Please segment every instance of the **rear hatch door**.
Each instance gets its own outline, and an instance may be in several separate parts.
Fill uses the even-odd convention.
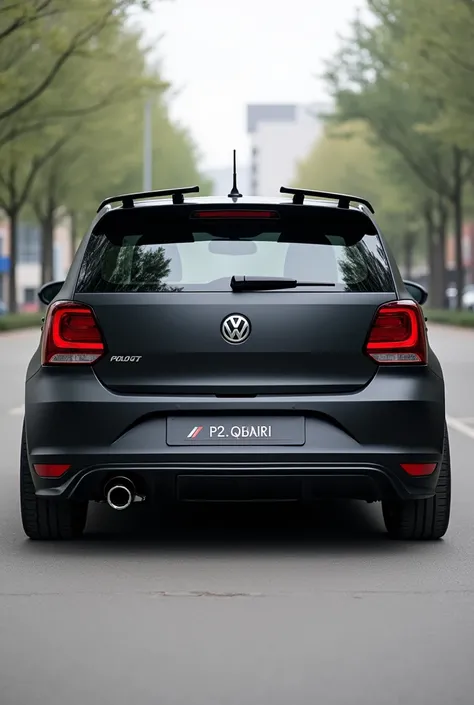
[[[281,205],[249,210],[249,206],[207,206],[205,211],[194,205],[178,206],[158,205],[111,211],[102,218],[89,238],[74,298],[92,306],[105,339],[108,353],[93,368],[101,382],[114,392],[134,394],[233,395],[346,393],[363,388],[375,374],[376,365],[364,352],[364,345],[377,309],[382,303],[396,298],[392,274],[380,240],[370,219],[359,211],[320,206]],[[272,291],[233,292],[230,285],[232,276],[288,277],[312,285]],[[239,339],[241,326],[245,326],[244,339]]]

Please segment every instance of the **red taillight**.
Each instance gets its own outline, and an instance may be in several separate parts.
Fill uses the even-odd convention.
[[[42,365],[65,364],[90,364],[98,360],[105,351],[105,346],[92,309],[86,305],[72,302],[57,302],[51,306],[48,311],[45,323],[42,348]]]
[[[237,219],[241,218],[245,219],[274,218],[279,218],[277,211],[259,210],[246,210],[232,209],[230,210],[218,210],[194,211],[192,215],[193,218],[206,219]]]
[[[367,354],[380,364],[390,364],[411,363],[426,364],[427,358],[427,345],[423,313],[421,308],[415,301],[395,301],[381,306],[377,312],[368,340],[366,347]]]
[[[44,478],[56,478],[61,476],[72,467],[68,464],[35,464],[34,468],[37,475]]]
[[[436,470],[437,464],[435,463],[410,463],[406,464],[401,464],[402,469],[410,475],[413,476],[425,476],[430,475]]]

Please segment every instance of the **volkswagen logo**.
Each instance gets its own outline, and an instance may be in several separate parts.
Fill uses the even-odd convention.
[[[225,341],[231,344],[239,344],[245,342],[249,337],[251,330],[250,321],[245,316],[238,314],[233,314],[226,317],[221,324],[221,333]]]

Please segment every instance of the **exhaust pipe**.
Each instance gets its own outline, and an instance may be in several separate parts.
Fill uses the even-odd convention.
[[[113,509],[119,511],[127,509],[133,502],[136,496],[136,491],[133,482],[127,478],[123,477],[119,477],[110,481],[106,487],[106,500],[109,506]]]

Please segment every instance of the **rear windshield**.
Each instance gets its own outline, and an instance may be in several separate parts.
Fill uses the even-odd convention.
[[[200,220],[192,218],[189,214],[169,214],[162,205],[157,208],[138,208],[130,212],[119,210],[111,212],[100,220],[90,238],[84,255],[76,288],[80,293],[109,292],[229,292],[231,276],[289,277],[300,281],[329,283],[330,287],[305,287],[304,291],[394,292],[393,277],[378,235],[364,233],[363,225],[368,219],[357,218],[353,223],[350,217],[290,218],[280,214],[276,218]],[[295,295],[303,290],[293,289]]]

